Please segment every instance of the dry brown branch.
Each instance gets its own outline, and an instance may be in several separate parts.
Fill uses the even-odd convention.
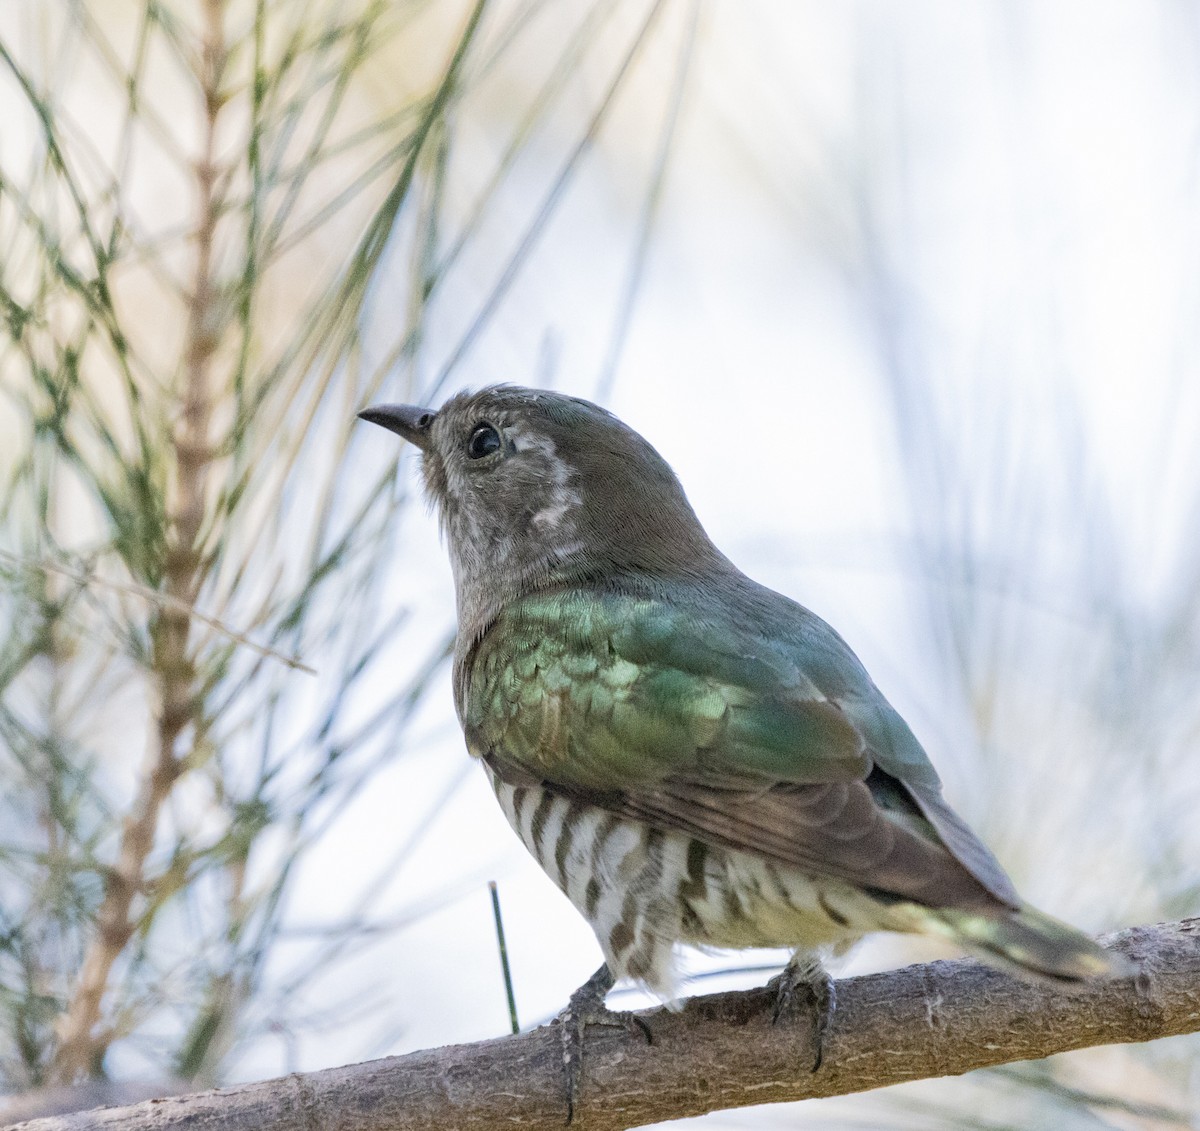
[[[195,169],[198,217],[193,236],[196,252],[186,334],[181,420],[171,445],[174,467],[168,496],[164,583],[168,603],[160,611],[153,634],[152,666],[158,693],[156,729],[148,764],[129,813],[125,816],[117,859],[106,879],[105,892],[72,998],[57,1027],[60,1039],[51,1074],[55,1081],[68,1082],[91,1071],[112,1038],[100,1029],[101,1007],[113,967],[137,927],[131,912],[135,897],[147,887],[146,864],[154,845],[160,812],[187,759],[176,744],[191,723],[193,744],[200,736],[200,706],[196,699],[196,672],[189,646],[190,616],[204,573],[201,539],[205,509],[205,487],[212,456],[209,429],[212,407],[211,367],[220,339],[220,309],[213,269],[213,249],[222,200],[217,190],[216,129],[222,103],[220,86],[226,57],[223,21],[224,0],[205,0],[203,11],[205,31],[198,76],[205,123],[204,149]]]
[[[821,1070],[812,1074],[808,1025],[771,1025],[772,994],[765,989],[695,998],[678,1014],[661,1010],[643,1015],[653,1034],[653,1046],[623,1028],[588,1030],[582,1110],[575,1125],[582,1131],[622,1128],[740,1106],[845,1094],[1108,1043],[1140,1042],[1200,1030],[1200,918],[1133,929],[1104,940],[1141,966],[1137,979],[1100,983],[1072,995],[1028,985],[969,960],[939,962],[838,982],[838,1003]],[[517,1126],[527,1129],[562,1127],[565,1116],[558,1031],[551,1025],[520,1036],[450,1047],[216,1091],[15,1124],[24,1131],[159,1131],[170,1128],[293,1131],[406,1131],[410,1129]]]

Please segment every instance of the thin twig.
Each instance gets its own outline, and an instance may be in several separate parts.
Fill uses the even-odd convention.
[[[169,609],[206,625],[230,640],[255,652],[263,657],[277,661],[292,669],[314,676],[318,674],[315,669],[300,660],[259,643],[181,600],[168,594],[131,582],[120,582],[100,577],[93,573],[80,571],[41,559],[33,560],[0,549],[0,557],[22,568],[51,573],[65,577],[84,587],[96,586],[142,599],[161,609]]]
[[[492,904],[494,921],[510,1019],[511,1030],[513,1034],[519,1033],[520,1028],[516,1006],[511,970],[509,962],[496,881],[490,880],[488,884]]]

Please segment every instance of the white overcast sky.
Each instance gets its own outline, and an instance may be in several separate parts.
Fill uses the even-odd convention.
[[[928,748],[954,805],[996,850],[1025,896],[1090,931],[1196,912],[1200,862],[1197,628],[1200,582],[1200,3],[1172,0],[667,0],[608,118],[504,297],[438,393],[505,380],[597,397],[650,440],[675,468],[710,535],[745,572],[815,609],[843,634]],[[551,1017],[601,961],[592,932],[521,848],[460,740],[444,670],[399,750],[305,859],[287,905],[291,935],[272,955],[266,979],[278,986],[316,950],[315,933],[357,911],[385,860],[401,861],[365,912],[381,929],[352,961],[331,962],[292,1010],[338,1023],[254,1041],[231,1061],[232,1078],[255,1079],[506,1033],[508,1021],[486,881],[498,881],[522,1024]],[[562,93],[527,141],[431,306],[414,387],[429,388],[478,314],[596,106],[651,1],[614,0]],[[445,240],[467,221],[529,102],[591,4],[493,0],[483,22],[483,48],[522,6],[534,17],[454,111]],[[179,164],[136,161],[124,206],[171,247],[194,205],[184,169],[196,143],[190,87],[151,57],[157,114],[178,130]],[[469,4],[427,3],[348,101],[364,122],[376,120],[439,73]],[[392,585],[416,613],[401,644],[410,667],[454,621],[451,575],[433,516],[413,507],[404,515]],[[1070,1060],[1069,1085],[1194,1108],[1196,1100],[1166,1090],[1196,1075],[1175,1043],[1095,1052]],[[603,382],[666,116],[694,14],[696,34],[662,195],[612,385]],[[366,358],[389,350],[406,315],[409,249],[401,230],[371,295]],[[115,144],[126,106],[81,73],[67,106],[86,150]],[[52,33],[61,12],[19,0],[0,10],[0,27],[62,69]],[[760,1113],[760,1120],[881,1123],[895,1093]],[[906,1086],[899,1099],[979,1115],[981,1090],[1005,1085],[994,1075]],[[396,459],[415,485],[418,456],[388,433],[363,425],[351,457],[374,474]],[[840,968],[848,973],[946,952],[929,944],[874,938]],[[24,109],[0,124],[4,166],[24,169],[41,127]],[[125,722],[94,738],[118,784],[137,773]],[[92,0],[82,11],[130,41],[142,8],[125,0]],[[312,239],[339,264],[358,236],[342,217]],[[138,1076],[148,1064],[132,1040],[113,1048],[113,1076]],[[1029,1093],[1006,1098],[1010,1124],[1044,1125]],[[260,308],[302,309],[303,270]],[[155,328],[154,286],[125,300],[141,328]],[[697,955],[691,968],[710,971],[777,956]],[[11,457],[26,416],[0,419],[0,464]],[[380,397],[407,401],[413,389],[398,371]],[[328,673],[308,707],[337,685]],[[706,1122],[742,1127],[744,1113]],[[231,25],[252,8],[231,3]]]
[[[1159,913],[1150,831],[1162,817],[1150,785],[1104,778],[1138,745],[1139,720],[1120,733],[1099,726],[1104,704],[1088,706],[1115,649],[1102,622],[1115,591],[1152,626],[1187,579],[1178,572],[1194,544],[1200,445],[1200,4],[1162,0],[703,0],[669,0],[598,138],[505,297],[441,391],[502,381],[544,385],[591,398],[600,390],[666,112],[693,12],[699,17],[678,126],[632,317],[606,403],[668,458],[711,536],[747,573],[815,609],[841,631],[929,749],[952,801],[995,848],[1025,894],[1051,911],[1097,931]],[[281,979],[310,950],[303,934],[354,909],[381,862],[412,840],[415,846],[369,909],[377,923],[412,920],[313,983],[303,1006],[341,1019],[361,1008],[361,1022],[249,1047],[231,1067],[246,1080],[506,1033],[507,1016],[486,881],[498,880],[521,1019],[525,1025],[554,1014],[601,960],[592,932],[519,846],[456,730],[447,670],[437,682],[408,741],[306,860],[288,909],[298,937],[275,955],[268,976]],[[619,0],[553,111],[529,141],[431,310],[417,386],[431,384],[493,287],[648,8],[646,0]],[[588,9],[573,0],[546,6],[457,112],[448,194],[450,218],[466,218],[513,132],[515,119]],[[990,571],[980,592],[1010,611],[978,648],[1011,658],[996,700],[1005,718],[984,738],[927,600],[931,578],[913,571],[950,525]],[[393,583],[419,611],[410,637],[418,654],[453,621],[452,581],[433,517],[414,507],[404,520]],[[378,342],[392,342],[407,299],[401,253],[372,295]],[[398,458],[415,484],[417,453],[365,424],[355,457],[378,468]],[[441,0],[426,11],[434,71],[461,21],[463,6]],[[890,964],[935,951],[881,940],[864,944],[844,969]],[[132,195],[149,210],[186,208],[150,176]],[[1196,784],[1163,746],[1157,769],[1181,790]],[[518,4],[497,0],[484,25],[484,40]],[[1078,579],[1081,562],[1111,585],[1094,597]],[[1101,1087],[1113,1053],[1085,1061]],[[697,958],[698,971],[742,962],[727,955]],[[868,1110],[804,1105],[806,1118]],[[410,391],[398,375],[382,399],[407,400]],[[1123,1060],[1126,1096],[1138,1091]],[[395,71],[376,78],[384,98]]]
[[[609,404],[668,457],[714,539],[749,573],[815,608],[843,632],[943,766],[952,798],[977,824],[987,807],[953,757],[934,668],[923,653],[889,546],[913,532],[912,502],[900,479],[893,400],[885,392],[877,301],[898,304],[900,348],[928,397],[980,433],[963,446],[986,463],[996,442],[1055,495],[1063,397],[1075,397],[1095,490],[1107,495],[1148,599],[1187,532],[1175,505],[1195,469],[1197,287],[1198,8],[1156,3],[716,3],[705,4],[682,119],[639,298]],[[363,1030],[312,1038],[286,1066],[267,1048],[237,1065],[242,1076],[335,1064],[375,1051],[366,1037],[403,1021],[387,1052],[500,1035],[507,1022],[485,880],[499,881],[522,1022],[553,1014],[600,960],[591,932],[519,847],[456,734],[447,675],[429,700],[413,749],[383,772],[310,862],[293,905],[317,919],[354,903],[357,861],[379,859],[435,805],[439,813],[378,907],[381,918],[422,908],[452,888],[460,894],[322,984],[323,1000],[379,995],[392,1004]],[[595,392],[688,8],[677,3],[580,178],[496,317],[450,383],[541,382],[587,397]],[[599,65],[581,81],[576,116],[543,142],[546,160],[515,175],[507,207],[471,268],[481,296],[606,73]],[[432,631],[453,615],[451,581],[432,516],[409,516],[395,582],[419,597]],[[1059,912],[1101,929],[1108,911],[1069,905],[1070,886],[1017,871],[1021,887]],[[505,129],[503,106],[468,109],[463,125],[483,164]],[[372,460],[402,459],[415,477],[416,457],[381,432],[363,439]],[[466,282],[464,308],[440,313],[448,344],[473,314]],[[1049,545],[1062,533],[1050,508],[1037,535]],[[886,961],[888,952],[868,946],[859,962]]]

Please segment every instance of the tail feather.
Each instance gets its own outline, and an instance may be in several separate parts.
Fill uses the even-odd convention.
[[[985,961],[1022,977],[1059,985],[1077,983],[1094,979],[1126,977],[1136,972],[1132,964],[1121,955],[1106,950],[1081,932],[1029,906],[989,915],[965,911],[943,910],[937,913],[950,934],[962,945]]]

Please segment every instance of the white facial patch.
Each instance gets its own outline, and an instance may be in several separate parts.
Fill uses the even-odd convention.
[[[518,428],[509,431],[514,448],[519,452],[536,451],[545,462],[548,474],[547,493],[549,502],[531,516],[531,524],[541,532],[570,536],[575,531],[567,528],[566,517],[582,503],[581,495],[570,485],[573,473],[569,465],[558,457],[553,441],[543,434],[532,434]]]

